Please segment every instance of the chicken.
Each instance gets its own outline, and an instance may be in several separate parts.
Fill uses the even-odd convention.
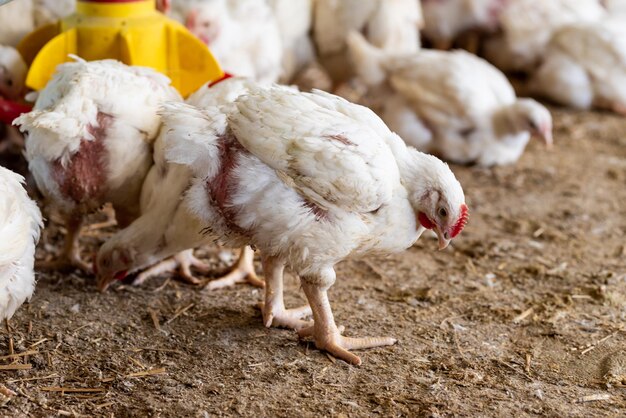
[[[34,11],[33,0],[19,0],[0,5],[0,45],[15,46],[20,42],[22,38],[31,32],[35,29],[33,15]]]
[[[320,59],[327,68],[335,80],[342,81],[350,77],[351,73],[349,62],[347,58],[346,41],[347,35],[352,31],[358,31],[367,34],[367,39],[373,44],[389,52],[400,53],[409,53],[416,52],[420,47],[419,29],[423,21],[419,2],[414,0],[316,0],[314,4],[314,39]]]
[[[426,229],[433,229],[439,237],[439,247],[443,249],[461,232],[467,220],[468,212],[462,188],[446,164],[435,158],[408,147],[370,110],[323,92],[301,93],[285,87],[253,85],[232,103],[219,107],[201,109],[185,104],[168,105],[165,113],[176,114],[192,129],[166,137],[165,156],[170,162],[184,165],[193,172],[194,180],[183,201],[198,218],[199,226],[205,233],[232,245],[251,244],[260,250],[266,285],[263,319],[266,326],[284,326],[298,328],[301,336],[312,336],[317,347],[353,364],[360,364],[360,358],[347,350],[390,345],[397,341],[392,338],[344,338],[335,323],[326,292],[336,279],[334,265],[347,257],[398,252],[410,247]],[[283,301],[283,269],[289,266],[299,277],[310,306],[287,311]],[[314,321],[313,327],[301,319],[312,311]],[[193,152],[188,152],[190,137],[195,145]]]
[[[34,0],[34,23],[36,28],[53,23],[68,16],[74,12],[76,5],[76,0]]]
[[[514,163],[522,154],[532,134],[540,136],[549,147],[552,143],[552,119],[548,110],[541,104],[531,99],[518,99],[510,83],[502,73],[484,60],[464,51],[451,52],[430,50],[423,50],[416,54],[401,56],[390,56],[368,44],[360,34],[352,33],[349,40],[352,55],[361,79],[370,86],[383,104],[380,112],[383,120],[409,144],[425,152],[433,153],[456,163],[476,163],[483,166],[500,165]]]
[[[183,20],[188,29],[206,44],[225,70],[229,73],[239,76],[250,77],[263,82],[277,81],[282,71],[283,47],[277,21],[265,1],[253,0],[179,0],[172,3],[171,14]]]
[[[283,49],[283,55],[282,72],[280,80],[285,83],[289,83],[297,73],[315,60],[315,53],[310,33],[312,26],[313,0],[268,0],[268,3],[272,10],[277,22],[280,32]]]
[[[27,67],[19,52],[14,47],[0,45],[0,97],[10,100],[18,100],[22,98],[25,93],[25,82],[27,71]]]
[[[66,222],[67,234],[63,251],[56,262],[41,264],[45,268],[78,267],[88,271],[89,267],[79,257],[78,239],[83,217],[108,202],[113,205],[118,223],[122,226],[129,224],[139,213],[139,197],[142,183],[152,163],[152,145],[161,123],[156,111],[164,100],[182,100],[167,78],[151,69],[140,67],[130,67],[113,60],[87,62],[76,58],[77,62],[66,63],[59,66],[51,81],[40,93],[33,111],[22,115],[14,121],[26,135],[25,150],[30,169],[40,190],[53,206],[60,211]]]
[[[547,48],[543,62],[533,75],[529,85],[531,91],[564,105],[582,109],[594,107],[608,109],[626,116],[626,25],[623,19],[615,17],[595,22],[574,24],[563,27],[555,33]]]
[[[13,172],[0,166],[0,321],[8,321],[19,307],[32,296],[36,283],[34,269],[35,248],[43,226],[42,217],[36,203],[30,199],[23,186],[25,178]],[[8,399],[16,394],[0,384],[0,398]]]
[[[27,71],[27,66],[18,51],[14,47],[0,45],[0,113],[4,113],[0,118],[0,151],[2,152],[13,143],[20,149],[23,147],[23,139],[20,133],[13,127],[4,125],[4,123],[10,124],[11,120],[15,115],[15,110],[4,108],[11,102],[19,101],[25,93],[25,82]],[[3,101],[5,99],[10,102]]]
[[[488,60],[504,71],[517,71],[530,72],[534,69],[545,52],[546,47],[554,31],[567,24],[578,22],[592,22],[600,19],[606,14],[598,0],[553,0],[549,1],[539,0],[510,0],[500,15],[501,32],[485,41],[483,53]]]
[[[35,247],[39,239],[40,231],[43,226],[41,213],[35,202],[30,199],[23,186],[24,178],[17,174],[0,166],[0,320],[10,319],[18,308],[33,295],[35,286],[34,261]]]
[[[497,30],[499,22],[499,15],[509,0],[421,0],[424,19],[424,26],[422,34],[433,43],[437,49],[449,49],[460,34],[469,31],[492,32]],[[472,49],[477,49],[477,45],[473,45]]]
[[[154,164],[145,180],[141,196],[141,216],[133,223],[110,238],[99,250],[96,265],[99,289],[104,291],[113,280],[120,279],[131,273],[139,271],[170,256],[174,256],[139,274],[133,283],[140,284],[150,277],[177,268],[181,277],[194,284],[201,282],[192,275],[191,266],[205,273],[210,271],[209,267],[194,257],[191,249],[213,242],[215,238],[202,233],[204,226],[183,199],[191,185],[192,179],[191,170],[185,165],[167,163],[164,157],[164,144],[170,136],[184,136],[188,141],[179,144],[181,154],[196,155],[202,139],[203,120],[188,118],[186,113],[164,112],[162,131],[155,143]],[[187,100],[199,107],[209,109],[234,100],[245,90],[250,82],[239,78],[234,78],[208,86],[204,86]],[[253,264],[253,250],[247,247],[242,249],[239,260],[233,270],[223,278],[210,281],[207,286],[211,290],[246,281],[257,286],[263,286],[263,282],[256,276]]]
[[[610,15],[615,16],[622,16],[626,15],[626,1],[622,0],[601,0],[602,4],[607,10]]]

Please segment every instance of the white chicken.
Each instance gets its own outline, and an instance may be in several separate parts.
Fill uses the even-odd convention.
[[[334,320],[327,293],[336,279],[334,265],[346,257],[397,252],[410,247],[427,228],[433,229],[439,237],[440,248],[444,248],[465,226],[468,214],[462,188],[446,164],[435,158],[408,147],[370,110],[324,92],[302,93],[280,86],[249,86],[248,91],[231,104],[202,110],[185,104],[168,105],[165,112],[187,121],[178,134],[166,136],[165,159],[191,168],[195,179],[183,202],[197,217],[205,233],[232,245],[252,244],[260,250],[266,281],[266,290],[263,317],[266,326],[285,326],[300,329],[300,336],[312,336],[317,347],[353,364],[360,364],[360,358],[347,350],[395,344],[394,338],[348,338],[342,336]],[[287,311],[283,302],[283,270],[287,265],[298,274],[310,306]],[[315,325],[305,328],[308,323],[300,320],[312,311]],[[195,145],[192,152],[188,152],[190,139]]]
[[[192,172],[187,166],[166,162],[164,156],[164,144],[170,136],[184,136],[188,141],[179,144],[181,153],[196,155],[202,139],[203,120],[197,120],[184,113],[164,112],[162,130],[154,145],[154,164],[144,182],[141,198],[141,216],[129,226],[111,237],[99,250],[96,263],[99,290],[104,291],[112,281],[160,262],[153,267],[139,274],[133,284],[140,284],[150,277],[177,268],[181,277],[194,285],[201,282],[192,275],[191,266],[205,273],[211,269],[194,257],[191,249],[214,241],[214,237],[202,233],[204,226],[182,198],[192,185]],[[249,81],[234,78],[209,86],[204,86],[187,100],[203,108],[212,108],[233,101],[248,88]],[[206,288],[215,289],[246,281],[257,286],[263,286],[263,282],[256,276],[253,264],[253,250],[246,246],[241,252],[239,260],[233,270],[223,278],[210,281]],[[175,254],[174,258],[160,261]]]
[[[408,143],[425,152],[433,153],[456,163],[474,163],[485,166],[509,164],[517,161],[523,152],[532,134],[541,136],[549,147],[552,143],[552,119],[548,110],[541,104],[531,99],[518,99],[510,83],[502,73],[484,60],[464,51],[452,52],[429,50],[406,56],[390,56],[368,44],[359,33],[352,33],[349,40],[352,55],[360,77],[367,85],[371,85],[382,104],[381,114],[384,121]]]
[[[277,21],[267,3],[259,0],[180,0],[172,2],[170,14],[183,21],[187,28],[207,45],[225,71],[234,75],[248,77],[264,82],[273,82],[278,80],[282,72],[283,47]]]
[[[63,251],[57,260],[41,267],[58,268],[72,266],[90,270],[79,256],[78,239],[83,217],[108,202],[113,205],[118,223],[122,226],[127,225],[139,214],[139,196],[142,183],[152,163],[152,144],[158,133],[161,121],[156,112],[163,101],[181,99],[168,78],[151,69],[140,67],[130,67],[113,60],[86,62],[77,58],[77,62],[66,63],[59,66],[52,79],[39,95],[33,111],[20,116],[14,123],[27,133],[25,147],[29,168],[41,192],[62,214],[66,222],[67,234]]]
[[[26,301],[30,299],[34,291],[36,282],[34,270],[35,247],[39,239],[41,229],[43,225],[42,217],[36,203],[30,199],[23,186],[25,178],[13,172],[0,166],[0,321],[8,321],[19,307]],[[0,401],[17,395],[0,383]]]
[[[312,27],[313,0],[268,0],[268,4],[272,9],[277,22],[281,37],[283,49],[283,68],[280,80],[285,83],[289,83],[297,73],[315,60],[315,53],[313,44],[310,34]]]
[[[35,29],[33,15],[34,11],[33,0],[19,0],[0,5],[0,45],[17,46],[21,39]]]
[[[556,32],[549,44],[542,63],[532,76],[529,89],[534,93],[545,97],[567,106],[582,109],[594,107],[607,109],[626,116],[626,24],[623,19],[615,17],[589,23],[581,23],[565,26]]]
[[[44,25],[53,23],[68,16],[74,12],[76,5],[76,0],[34,0],[34,25],[38,28]]]
[[[17,174],[0,166],[0,320],[10,319],[18,308],[33,295],[35,284],[34,263],[35,247],[39,239],[40,231],[43,226],[41,213],[35,202],[30,199],[23,186],[24,178]]]
[[[0,117],[0,142],[0,152],[2,152],[13,143],[21,149],[23,146],[23,138],[17,129],[4,123],[10,124],[12,119],[18,115],[15,109],[6,108],[12,102],[20,101],[25,93],[25,82],[27,71],[27,67],[19,52],[13,47],[0,45],[0,110],[3,114]]]
[[[483,52],[488,60],[504,71],[520,71],[529,72],[533,70],[545,52],[546,47],[554,32],[565,25],[577,22],[590,22],[599,20],[607,14],[597,0],[552,0],[548,1],[540,0],[510,0],[500,15],[501,32],[485,41]]]
[[[424,19],[424,26],[422,34],[433,43],[436,48],[446,50],[450,48],[458,36],[467,31],[492,32],[498,29],[499,15],[509,0],[421,0]]]
[[[420,46],[419,29],[423,22],[419,1],[413,0],[316,0],[314,4],[314,40],[320,58],[335,80],[344,80],[350,76],[350,67],[347,59],[346,40],[349,33],[353,31],[358,31],[366,35],[369,42],[389,52],[398,53],[409,53],[416,52]]]
[[[20,54],[16,49],[10,46],[6,46],[0,45],[0,97],[10,100],[18,100],[22,98],[25,92],[25,81],[27,73],[27,66]]]
[[[626,14],[626,1],[622,0],[600,0],[610,15],[615,16],[620,16],[624,17]]]

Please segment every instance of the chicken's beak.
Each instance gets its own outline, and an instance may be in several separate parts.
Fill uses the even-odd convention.
[[[443,250],[448,247],[449,244],[451,240],[450,240],[447,233],[442,232],[439,226],[436,226],[434,229],[438,238],[439,246],[439,251]]]
[[[97,287],[100,292],[105,292],[108,288],[113,279],[111,276],[111,278],[102,276],[99,276],[97,280]]]
[[[553,136],[551,127],[547,126],[541,129],[538,133],[539,137],[542,139],[545,144],[547,149],[550,150],[553,148]]]

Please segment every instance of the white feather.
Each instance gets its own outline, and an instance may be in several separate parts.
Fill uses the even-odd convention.
[[[28,196],[23,187],[24,179],[20,176],[0,166],[0,320],[11,318],[18,307],[31,297],[35,286],[34,262],[35,246],[39,239],[40,231],[43,226],[41,214],[36,204]]]

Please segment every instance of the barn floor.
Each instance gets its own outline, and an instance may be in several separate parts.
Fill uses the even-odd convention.
[[[216,292],[200,291],[169,277],[158,278],[141,288],[117,284],[105,294],[97,293],[92,278],[74,274],[41,274],[34,299],[11,320],[15,353],[29,352],[12,364],[33,366],[27,370],[0,370],[0,379],[19,395],[0,408],[0,416],[28,416],[302,416],[462,416],[625,416],[626,408],[626,119],[607,114],[556,110],[555,152],[548,152],[534,142],[517,166],[493,169],[453,167],[465,188],[472,219],[464,232],[446,252],[435,252],[436,240],[425,237],[407,252],[386,258],[347,261],[338,266],[338,281],[330,293],[338,323],[345,325],[349,335],[391,335],[400,339],[396,346],[359,352],[364,364],[355,368],[317,351],[312,343],[300,342],[293,331],[263,328],[257,304],[262,291],[244,285]],[[295,277],[287,277],[289,307],[304,302]],[[62,235],[52,221],[41,247],[57,248]],[[89,233],[83,239],[86,255],[104,235]],[[0,355],[9,355],[9,338],[4,328],[0,333]],[[205,252],[218,262],[215,250]],[[11,360],[3,357],[0,364],[11,365]]]

